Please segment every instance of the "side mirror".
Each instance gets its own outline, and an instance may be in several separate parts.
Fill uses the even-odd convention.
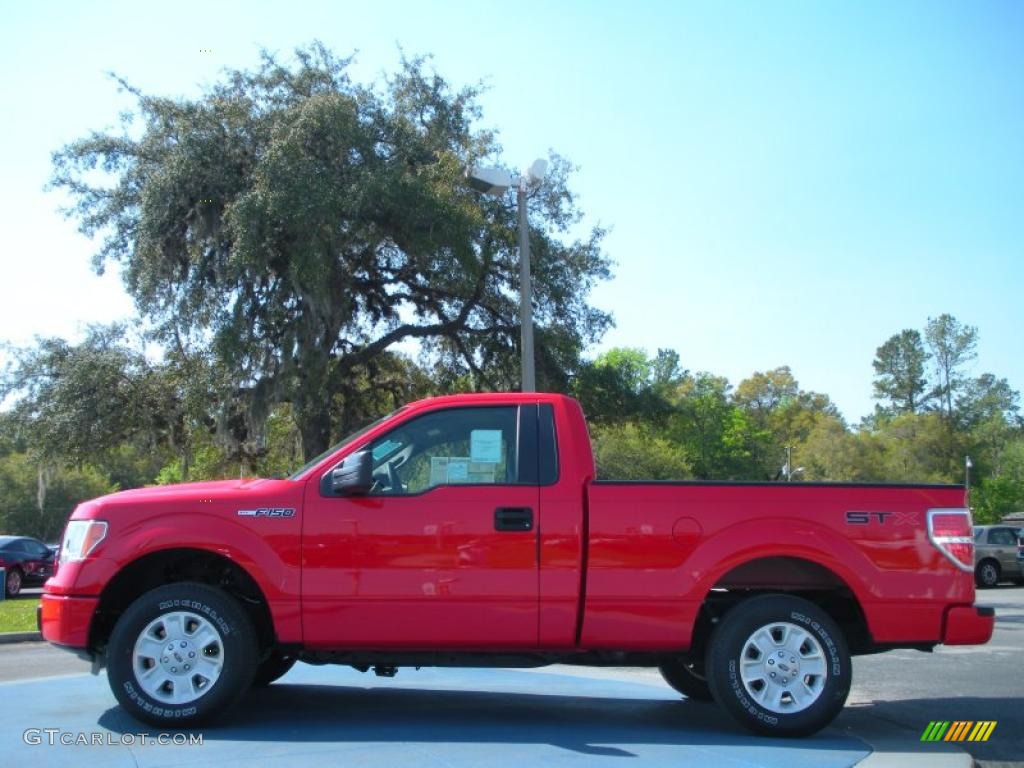
[[[368,493],[373,484],[372,471],[372,454],[368,451],[359,451],[347,457],[342,463],[328,474],[330,495],[362,495]]]

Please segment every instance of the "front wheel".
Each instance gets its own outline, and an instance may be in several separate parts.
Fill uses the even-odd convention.
[[[108,681],[117,700],[126,711],[138,720],[161,727],[198,725],[213,719],[234,704],[252,683],[257,657],[255,634],[248,616],[235,600],[220,590],[199,583],[180,583],[157,588],[139,597],[120,617],[111,636],[108,649]]]
[[[780,736],[802,736],[816,732],[830,723],[843,707],[851,685],[852,663],[844,638],[832,618],[815,604],[801,598],[785,595],[764,595],[750,598],[733,607],[724,617],[712,635],[707,654],[706,668],[711,692],[715,700],[741,724],[757,733]]]

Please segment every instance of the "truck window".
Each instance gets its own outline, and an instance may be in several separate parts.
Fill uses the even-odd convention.
[[[373,458],[374,483],[371,493],[390,495],[420,493],[441,485],[490,484],[513,484],[519,482],[517,465],[517,407],[455,407],[430,413],[405,423],[378,438],[368,446]]]

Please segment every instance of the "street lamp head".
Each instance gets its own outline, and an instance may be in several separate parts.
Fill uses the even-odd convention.
[[[501,195],[513,185],[513,178],[511,173],[505,169],[497,168],[473,167],[466,170],[466,177],[470,186],[480,192],[493,195]]]
[[[537,185],[542,181],[547,169],[548,164],[546,160],[539,158],[533,162],[527,171],[526,176],[529,184],[533,186]]]

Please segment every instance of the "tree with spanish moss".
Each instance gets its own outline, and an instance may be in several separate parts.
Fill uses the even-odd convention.
[[[464,167],[479,162],[500,162],[501,149],[493,133],[474,126],[480,116],[477,87],[455,89],[421,58],[408,59],[380,85],[361,85],[350,79],[349,61],[317,44],[298,50],[291,65],[266,52],[253,71],[230,71],[197,99],[153,96],[117,79],[138,102],[134,117],[119,133],[94,133],[55,152],[53,185],[71,194],[70,211],[85,235],[103,237],[94,265],[120,264],[127,288],[161,344],[184,358],[206,351],[231,378],[220,400],[241,407],[257,432],[276,403],[290,403],[307,458],[325,449],[359,396],[352,382],[372,382],[386,356],[402,343],[418,342],[425,359],[446,381],[461,380],[476,388],[510,388],[518,384],[518,266],[515,201],[480,196],[464,184]],[[539,384],[563,389],[585,345],[601,337],[611,317],[586,303],[592,285],[610,276],[599,227],[574,240],[569,234],[582,217],[568,183],[572,168],[563,158],[551,154],[551,173],[529,197]]]

